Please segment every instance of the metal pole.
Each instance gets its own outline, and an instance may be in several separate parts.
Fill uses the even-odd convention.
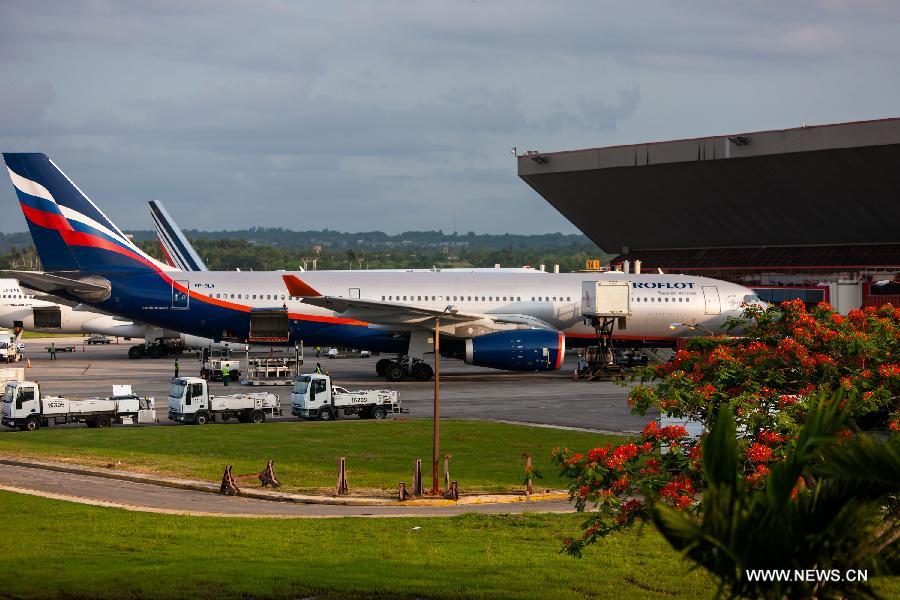
[[[439,478],[439,455],[440,451],[439,444],[439,365],[440,354],[439,345],[440,318],[435,318],[435,324],[434,347],[434,379],[433,436],[433,446],[432,495],[440,495]]]

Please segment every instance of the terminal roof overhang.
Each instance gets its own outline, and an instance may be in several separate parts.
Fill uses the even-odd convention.
[[[518,157],[518,175],[606,252],[662,249],[900,243],[900,118],[690,139],[571,151],[526,154]]]

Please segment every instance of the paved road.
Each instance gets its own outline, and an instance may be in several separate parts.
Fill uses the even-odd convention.
[[[569,512],[573,509],[569,503],[561,501],[526,502],[428,507],[420,506],[339,506],[312,504],[299,504],[223,496],[206,493],[117,480],[0,464],[0,489],[30,493],[79,502],[117,506],[133,510],[179,514],[198,514],[219,516],[285,518],[372,517],[424,517],[449,516],[474,512],[487,514],[537,512]]]
[[[443,417],[515,421],[613,431],[639,431],[650,417],[637,417],[631,414],[626,402],[627,390],[610,382],[573,381],[571,369],[550,373],[510,373],[466,365],[460,361],[447,359],[442,364],[441,393],[441,413]],[[132,342],[122,342],[118,345],[82,347],[81,338],[75,338],[79,351],[73,354],[58,353],[58,360],[50,362],[44,349],[50,340],[26,339],[33,367],[27,371],[27,377],[41,382],[45,393],[75,396],[110,395],[112,383],[131,383],[138,394],[156,396],[160,421],[166,423],[168,382],[173,374],[173,358],[128,360],[126,351]],[[318,360],[339,384],[351,388],[389,388],[398,390],[404,407],[410,409],[409,418],[432,418],[433,383],[410,381],[389,384],[374,374],[375,359],[328,359],[323,357]],[[182,375],[198,375],[200,366],[195,356],[184,356],[180,358]],[[290,389],[286,387],[266,388],[276,392],[289,413]],[[238,386],[225,387],[220,384],[212,384],[213,393],[248,389]],[[307,350],[306,364],[310,371],[314,368],[316,360]],[[67,340],[55,340],[58,346]]]

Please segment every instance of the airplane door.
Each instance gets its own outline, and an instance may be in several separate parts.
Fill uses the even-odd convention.
[[[705,314],[721,314],[721,305],[717,287],[713,286],[703,286],[703,290],[705,305]]]
[[[189,294],[185,290],[189,290],[190,284],[188,280],[173,280],[172,285],[172,309],[185,310],[189,309]]]
[[[349,291],[349,298],[354,299],[360,299],[361,297],[360,292],[360,288],[350,288]]]

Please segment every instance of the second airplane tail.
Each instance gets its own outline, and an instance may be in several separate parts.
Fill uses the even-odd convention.
[[[4,153],[3,157],[45,271],[61,272],[104,273],[126,270],[159,270],[166,267],[140,250],[44,153]]]

